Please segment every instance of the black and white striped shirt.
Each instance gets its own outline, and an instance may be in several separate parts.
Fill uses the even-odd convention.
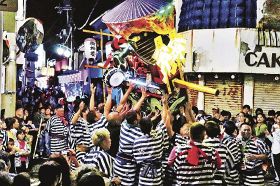
[[[114,159],[106,152],[98,146],[95,146],[91,148],[90,152],[87,153],[82,161],[82,163],[93,166],[103,173],[108,177],[114,176],[113,175],[113,165]]]
[[[137,126],[132,125],[127,123],[126,119],[121,125],[120,136],[119,151],[116,157],[114,167],[114,173],[117,177],[118,175],[122,181],[122,185],[131,186],[137,185],[136,170],[137,170],[136,163],[133,157],[133,145],[135,140],[143,135],[140,128]],[[128,156],[130,160],[126,160],[122,158],[120,158],[119,154],[124,154],[127,158]]]
[[[8,135],[6,131],[1,129],[0,130],[0,147],[2,144],[2,147],[3,145],[2,150],[5,150],[3,151],[7,150],[8,142]]]
[[[235,138],[231,136],[225,135],[222,141],[222,143],[226,145],[229,151],[233,161],[234,167],[233,166],[230,170],[230,172],[225,178],[225,182],[229,185],[239,185],[239,171],[238,173],[239,166],[238,168],[241,158],[241,153],[240,149],[239,144]]]
[[[264,185],[264,174],[261,168],[263,161],[261,160],[250,160],[246,159],[246,154],[252,154],[257,155],[264,154],[268,155],[270,153],[268,148],[266,144],[261,140],[257,138],[251,137],[252,138],[246,140],[242,138],[238,138],[240,145],[241,143],[241,151],[243,155],[242,156],[244,157],[242,161],[245,163],[246,173],[245,170],[242,174],[242,179],[243,177],[242,184],[245,185]],[[248,175],[249,171],[255,173],[252,175]]]
[[[89,147],[91,143],[91,137],[92,125],[94,124],[89,124],[87,121],[80,117],[76,124],[71,125],[71,134],[73,141],[75,145],[80,145],[82,144]]]
[[[108,122],[105,116],[103,114],[100,119],[94,123],[90,124],[91,127],[90,128],[91,136],[95,130],[102,128],[107,128],[108,126]]]
[[[223,178],[224,178],[226,174],[230,174],[229,173],[230,168],[234,167],[232,158],[230,155],[228,148],[222,142],[219,138],[208,138],[203,141],[203,144],[208,147],[212,148],[213,150],[217,151],[221,159],[221,166],[214,175],[219,177],[215,177],[214,182],[216,184],[217,184],[221,185],[223,182]],[[227,170],[227,173],[226,172]]]
[[[173,146],[188,144],[188,138],[184,137],[177,133],[174,133],[174,134],[171,139],[172,146],[175,147]]]
[[[51,153],[59,152],[64,151],[69,149],[70,125],[64,125],[62,121],[58,116],[54,115],[48,121],[46,125],[46,131],[49,133],[50,137],[50,147]]]
[[[162,185],[162,178],[163,174],[162,165],[162,161],[161,161],[163,149],[163,137],[161,129],[160,131],[154,130],[152,135],[144,135],[136,139],[133,146],[133,155],[136,161],[140,166],[139,180],[139,184],[137,185],[145,186],[154,185],[152,186],[158,185]]]
[[[167,129],[163,121],[160,121],[158,125],[157,126],[156,130],[158,130],[162,132],[163,140],[163,146],[162,144],[163,149],[162,160],[162,165],[165,172],[166,167],[167,169],[167,164],[170,151],[171,147],[170,146],[169,137],[167,131]]]
[[[214,184],[213,176],[216,169],[215,165],[212,163],[216,161],[215,150],[209,147],[207,147],[198,142],[194,142],[194,144],[204,152],[207,156],[207,158],[202,157],[204,156],[199,156],[199,161],[197,166],[190,165],[187,161],[186,158],[188,155],[188,150],[192,148],[192,146],[188,144],[189,145],[180,145],[176,147],[176,157],[173,167],[174,165],[175,175],[175,185],[209,185],[213,186]],[[181,156],[180,152],[181,153],[184,152]]]

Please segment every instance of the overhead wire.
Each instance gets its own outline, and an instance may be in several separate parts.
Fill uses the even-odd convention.
[[[100,0],[97,0],[94,5],[87,19],[84,24],[80,27],[76,27],[76,24],[75,27],[77,30],[82,30],[88,23],[91,17],[91,16],[93,13],[96,7]]]

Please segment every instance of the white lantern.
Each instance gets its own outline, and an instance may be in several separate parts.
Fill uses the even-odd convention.
[[[88,59],[96,59],[97,51],[96,40],[92,38],[88,38],[84,41],[85,57]]]

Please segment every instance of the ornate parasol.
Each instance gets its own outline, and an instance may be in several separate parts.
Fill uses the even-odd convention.
[[[106,13],[102,18],[102,20],[108,27],[112,33],[117,35],[121,35],[127,39],[132,33],[139,33],[144,31],[149,32],[155,32],[159,34],[168,34],[169,31],[174,28],[174,7],[170,4],[170,0],[127,0],[125,1]]]
[[[150,15],[156,12],[169,3],[167,0],[127,0],[125,1],[106,13],[102,18],[104,23],[120,23],[125,22],[143,17]]]

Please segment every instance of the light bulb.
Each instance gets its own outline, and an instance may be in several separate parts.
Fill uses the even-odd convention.
[[[65,50],[61,47],[58,47],[56,50],[57,54],[59,55],[63,55],[64,51]]]
[[[71,56],[71,51],[67,50],[64,51],[64,56],[68,58]]]

